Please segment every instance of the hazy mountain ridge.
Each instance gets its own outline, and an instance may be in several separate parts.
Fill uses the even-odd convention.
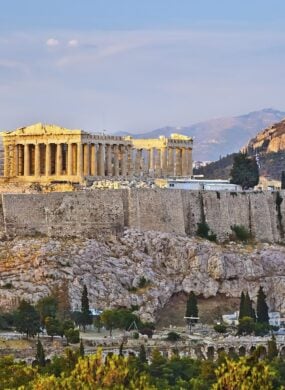
[[[251,112],[242,116],[219,118],[182,127],[174,127],[168,126],[141,134],[132,134],[124,132],[117,133],[121,135],[131,135],[135,138],[155,138],[161,135],[168,136],[172,133],[181,133],[190,136],[194,138],[194,148],[193,150],[194,160],[216,160],[220,157],[237,151],[246,145],[249,139],[253,138],[261,130],[285,118],[285,112],[269,108]]]

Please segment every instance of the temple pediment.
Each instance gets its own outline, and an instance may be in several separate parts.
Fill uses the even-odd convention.
[[[64,135],[73,134],[73,135],[78,134],[85,134],[87,133],[82,130],[76,129],[73,130],[62,127],[55,125],[54,125],[38,123],[28,126],[19,128],[15,130],[7,132],[5,132],[5,134],[18,136],[16,135],[48,135],[46,134],[55,135],[60,135],[60,134]]]

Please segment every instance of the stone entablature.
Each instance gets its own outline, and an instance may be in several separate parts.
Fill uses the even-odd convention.
[[[156,139],[138,140],[131,137],[124,137],[101,134],[93,134],[80,130],[71,130],[52,125],[39,124],[21,128],[14,131],[2,133],[4,152],[4,177],[14,181],[38,182],[65,181],[79,183],[98,177],[127,177],[149,175],[157,177],[178,176],[190,176],[192,172],[192,138],[176,134],[169,138],[163,137]]]

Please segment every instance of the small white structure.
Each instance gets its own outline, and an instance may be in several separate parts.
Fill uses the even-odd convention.
[[[270,312],[268,313],[269,319],[269,324],[272,326],[276,326],[280,327],[281,321],[281,317],[280,312]]]
[[[239,321],[238,319],[239,317],[239,311],[237,311],[231,314],[222,315],[223,322],[226,324],[231,325],[238,325]]]
[[[232,183],[228,180],[222,180],[218,179],[216,180],[194,179],[184,178],[186,179],[180,178],[182,179],[168,179],[167,181],[166,188],[176,189],[197,190],[206,190],[221,191],[223,190],[236,192],[242,190],[241,186]]]

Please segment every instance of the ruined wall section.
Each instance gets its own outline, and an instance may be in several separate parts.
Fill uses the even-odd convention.
[[[128,226],[131,228],[137,229],[142,231],[153,230],[171,233],[185,234],[185,226],[183,204],[180,190],[150,189],[130,189],[128,195]]]
[[[97,237],[104,234],[117,234],[122,232],[124,227],[124,214],[123,209],[122,194],[120,190],[107,190],[103,191],[96,191],[65,193],[35,194],[7,194],[3,195],[3,203],[4,219],[7,235],[17,236],[41,234],[49,236],[60,237],[78,236],[85,237]]]
[[[73,236],[97,238],[101,236],[112,234],[119,235],[123,232],[124,227],[136,229],[142,231],[158,231],[192,236],[196,234],[198,223],[204,220],[221,241],[228,239],[232,232],[231,225],[242,225],[252,232],[254,237],[259,241],[276,242],[285,242],[285,191],[257,193],[233,193],[222,191],[196,191],[164,189],[134,189],[116,190],[93,190],[81,192],[38,194],[3,194],[0,200],[0,232],[6,232],[8,236],[24,236],[41,234],[54,237],[69,237]]]

